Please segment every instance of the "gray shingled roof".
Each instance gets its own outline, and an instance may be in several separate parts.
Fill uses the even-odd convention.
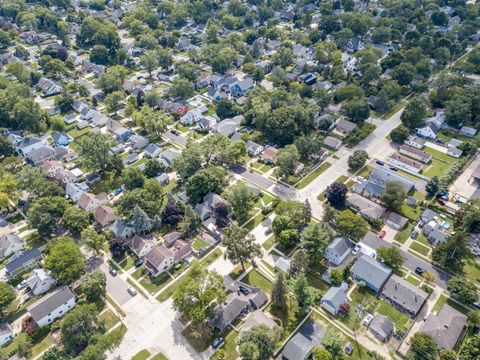
[[[392,271],[390,268],[371,257],[366,255],[362,255],[352,267],[351,272],[361,278],[365,281],[374,286],[378,289],[380,289],[390,275]]]
[[[453,349],[455,346],[462,332],[467,320],[466,316],[448,305],[444,305],[437,314],[430,314],[422,327],[421,332],[432,336],[438,347],[442,349]]]
[[[340,256],[351,249],[352,245],[351,241],[345,236],[341,236],[333,239],[333,241],[326,247],[330,249],[331,249]]]
[[[36,322],[42,319],[50,313],[73,298],[75,298],[75,294],[71,291],[69,287],[64,285],[51,292],[37,301],[31,305],[26,308],[32,317]]]
[[[424,303],[428,296],[426,292],[413,285],[407,281],[394,274],[390,278],[385,285],[382,295],[395,304],[415,315],[416,315]]]
[[[383,315],[376,315],[373,319],[370,325],[370,330],[377,334],[381,338],[386,340],[390,338],[393,334],[394,330],[394,325],[391,320],[387,317]]]
[[[322,327],[310,319],[301,329],[286,345],[282,352],[282,359],[287,360],[303,360],[307,358],[307,357],[314,348],[319,346],[324,335],[326,331]]]

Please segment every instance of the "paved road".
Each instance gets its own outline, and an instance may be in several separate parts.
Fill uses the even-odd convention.
[[[163,135],[166,139],[183,147],[184,147],[187,145],[188,139],[181,135],[176,135],[174,134],[169,130],[165,132],[164,131]]]
[[[420,267],[436,275],[436,279],[435,283],[442,288],[446,290],[447,289],[446,282],[452,277],[449,274],[435,267],[430,263],[423,260],[405,251],[400,250],[404,258],[404,266],[411,271],[415,271],[415,267]],[[381,246],[388,247],[396,246],[388,242],[377,237],[369,237],[363,242],[368,246],[374,249],[376,249]]]
[[[114,277],[109,273],[108,268],[106,264],[101,264],[100,269],[106,274],[107,282],[106,289],[107,293],[111,296],[118,305],[122,306],[130,300],[132,300],[132,296],[127,292],[128,284],[118,275]]]

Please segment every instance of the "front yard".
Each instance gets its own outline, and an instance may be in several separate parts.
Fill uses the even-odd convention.
[[[299,189],[303,189],[305,187],[309,184],[317,177],[331,166],[331,163],[325,162],[312,171],[296,184],[295,183],[295,187]]]
[[[273,285],[269,280],[256,270],[252,270],[243,278],[242,278],[241,282],[254,287],[259,288],[263,290],[268,294],[271,294],[271,292]]]

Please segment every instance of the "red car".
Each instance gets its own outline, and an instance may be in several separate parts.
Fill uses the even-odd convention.
[[[378,235],[381,239],[382,238],[386,235],[386,231],[385,230],[381,230]]]

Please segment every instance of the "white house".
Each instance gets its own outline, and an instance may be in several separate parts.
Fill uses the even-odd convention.
[[[80,198],[83,193],[87,192],[89,188],[87,184],[83,183],[67,183],[65,191],[66,191],[66,195],[72,200],[76,203]]]
[[[417,129],[417,135],[419,135],[425,138],[432,139],[436,139],[439,130],[438,127],[432,122],[428,122],[424,127],[418,128]]]
[[[134,235],[131,242],[130,247],[133,252],[140,258],[142,258],[154,248],[155,242],[153,239],[148,239],[138,235]]]
[[[341,305],[348,303],[347,296],[345,290],[341,287],[331,287],[323,297],[322,296],[321,303],[322,307],[333,315],[337,315],[341,309]]]
[[[16,253],[24,248],[24,242],[18,235],[14,234],[7,234],[0,237],[0,260],[4,258],[8,257]]]
[[[14,336],[13,332],[9,324],[7,323],[2,323],[4,324],[0,324],[0,346],[2,346],[8,343],[13,340]]]
[[[65,286],[60,287],[49,293],[34,303],[27,307],[28,312],[38,326],[42,327],[52,323],[55,319],[63,317],[68,312],[75,307],[76,303],[75,294],[71,291],[69,287],[64,285]]]
[[[107,199],[107,194],[104,193],[96,195],[86,192],[84,192],[80,197],[77,203],[78,206],[82,209],[88,212],[93,212],[96,208],[105,203],[106,203]]]
[[[423,139],[416,136],[409,135],[408,139],[404,141],[405,144],[411,146],[420,150],[423,149],[424,146],[426,141]]]
[[[54,160],[47,160],[41,165],[41,169],[43,173],[47,175],[49,177],[53,177],[58,173],[59,173],[64,170],[64,168],[62,162]]]
[[[31,290],[34,295],[39,295],[44,293],[48,291],[56,282],[56,281],[48,272],[43,269],[34,269],[31,273],[28,279],[26,280],[28,288]]]
[[[325,250],[324,254],[324,258],[328,261],[336,266],[338,266],[343,262],[350,252],[352,245],[351,241],[347,237],[343,236],[341,237],[337,237],[329,244]]]

